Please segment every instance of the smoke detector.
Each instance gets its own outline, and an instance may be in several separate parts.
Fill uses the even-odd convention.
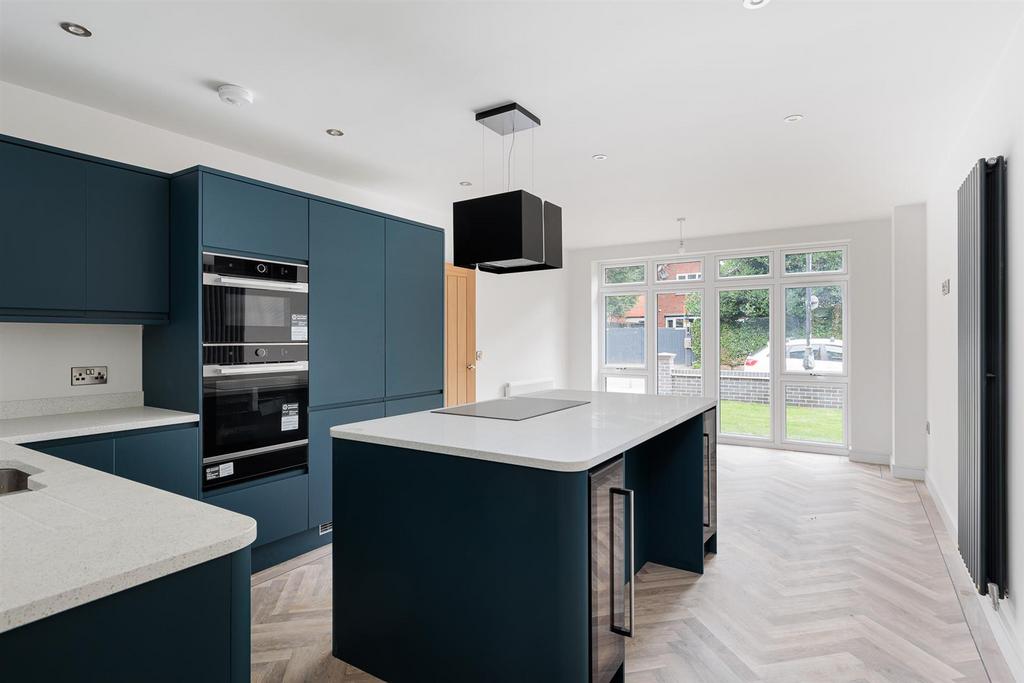
[[[227,104],[235,106],[245,106],[253,103],[253,96],[252,92],[238,85],[225,84],[218,87],[217,92],[221,101]]]

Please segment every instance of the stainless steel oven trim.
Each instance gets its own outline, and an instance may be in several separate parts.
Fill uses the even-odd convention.
[[[211,286],[230,287],[308,294],[308,283],[295,282],[296,283],[267,280],[220,275],[215,273],[203,273],[201,283],[205,286]]]
[[[225,347],[242,346],[265,347],[271,346],[275,347],[280,346],[308,346],[308,342],[224,342],[210,343],[204,342],[203,347]]]
[[[275,260],[271,259],[257,258],[232,254],[221,253],[217,252],[203,251],[202,254],[205,255],[218,256],[227,258],[240,259],[249,261],[294,266],[300,268],[304,268],[308,269],[309,265],[294,262]]]
[[[203,377],[236,376],[245,376],[291,372],[308,372],[308,361],[258,363],[230,365],[203,365]]]
[[[202,461],[204,465],[213,464],[230,460],[240,459],[246,457],[251,456],[308,445],[309,441],[307,438],[290,442],[240,451],[232,453],[208,457],[204,457]]]

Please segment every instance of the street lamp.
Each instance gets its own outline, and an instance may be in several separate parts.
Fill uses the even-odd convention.
[[[818,308],[819,302],[818,297],[812,294],[812,289],[808,287],[805,294],[805,324],[806,344],[804,352],[803,365],[803,370],[810,371],[814,369],[815,363],[812,346],[812,311]]]

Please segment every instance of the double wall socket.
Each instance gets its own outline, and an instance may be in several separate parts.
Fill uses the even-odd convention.
[[[71,386],[103,384],[107,384],[108,366],[89,366],[87,367],[71,367]]]

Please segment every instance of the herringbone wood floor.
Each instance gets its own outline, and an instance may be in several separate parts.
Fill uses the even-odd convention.
[[[702,576],[650,564],[637,577],[637,635],[627,644],[627,678],[632,683],[763,681],[935,681],[1012,681],[973,596],[967,575],[923,485],[891,478],[884,467],[854,464],[837,457],[719,446],[719,555],[710,558]],[[331,658],[331,568],[329,547],[253,576],[253,645],[252,676],[254,681],[374,681],[378,680]]]

